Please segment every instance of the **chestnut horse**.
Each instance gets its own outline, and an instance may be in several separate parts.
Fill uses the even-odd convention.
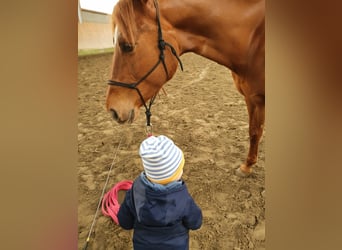
[[[247,159],[236,171],[241,175],[248,176],[257,160],[259,141],[263,132],[265,112],[265,0],[172,0],[120,0],[116,5],[113,11],[114,48],[113,65],[106,98],[106,107],[118,123],[133,122],[140,107],[144,106],[146,110],[147,124],[149,126],[150,109],[155,96],[165,83],[172,78],[177,69],[178,64],[183,68],[179,56],[188,52],[193,52],[225,66],[230,69],[237,89],[244,96],[249,116],[249,126],[250,146]]]

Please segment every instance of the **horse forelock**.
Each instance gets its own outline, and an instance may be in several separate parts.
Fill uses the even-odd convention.
[[[127,42],[133,44],[135,44],[135,40],[136,26],[134,10],[133,1],[129,0],[120,0],[116,5],[116,6],[113,13],[113,17],[115,25],[114,29],[116,29],[120,32],[120,36]]]

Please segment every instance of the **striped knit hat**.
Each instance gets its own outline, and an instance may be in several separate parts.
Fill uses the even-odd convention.
[[[150,181],[161,184],[166,184],[179,179],[183,173],[184,159],[183,153],[180,148],[176,146],[172,140],[165,136],[161,135],[156,137],[155,136],[151,136],[146,139],[141,143],[139,153],[141,157],[145,172],[146,175]]]

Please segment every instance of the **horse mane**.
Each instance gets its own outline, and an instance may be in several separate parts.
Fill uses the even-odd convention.
[[[124,40],[131,44],[135,44],[135,35],[137,28],[136,26],[134,10],[133,1],[129,0],[120,0],[116,5],[113,12],[113,26],[116,25],[120,31],[120,33]]]

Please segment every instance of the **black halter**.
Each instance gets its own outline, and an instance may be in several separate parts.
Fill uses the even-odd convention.
[[[137,86],[142,82],[157,68],[160,63],[162,63],[168,80],[169,76],[165,61],[165,56],[164,51],[167,45],[171,50],[172,54],[175,56],[179,63],[182,71],[183,71],[183,66],[181,61],[177,54],[177,53],[173,46],[163,40],[162,31],[160,21],[159,12],[159,8],[157,0],[154,0],[154,5],[156,9],[156,18],[158,29],[158,47],[160,51],[159,58],[158,62],[138,81],[135,83],[127,83],[110,80],[108,82],[109,85],[124,87],[136,90],[144,106],[146,111],[145,112],[146,116],[147,126],[150,126],[150,120],[151,114],[150,110],[153,103],[155,99],[157,93],[155,93],[153,97],[152,97],[148,106],[147,105],[140,91]]]

